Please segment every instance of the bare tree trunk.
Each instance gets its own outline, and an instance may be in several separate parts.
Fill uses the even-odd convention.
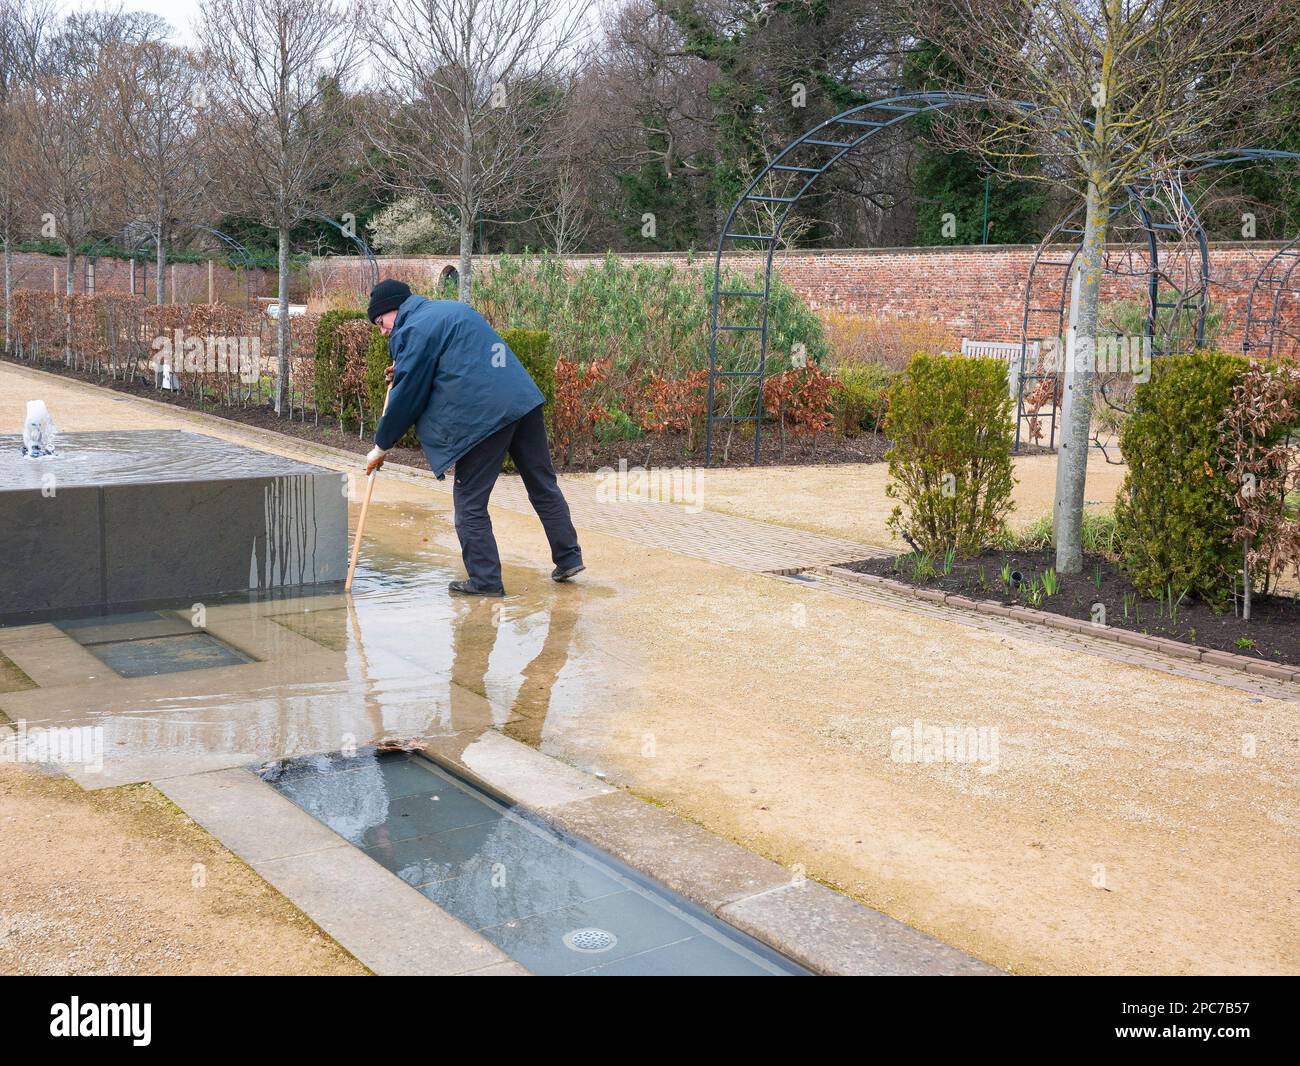
[[[73,367],[73,356],[71,344],[72,338],[72,310],[71,299],[65,300],[65,341],[64,354],[65,366]],[[67,297],[72,297],[75,292],[75,283],[74,274],[76,258],[71,242],[67,241],[65,280],[65,292]]]
[[[462,216],[459,262],[459,282],[458,299],[462,302],[469,303],[471,298],[472,245],[473,241],[472,221],[467,224]]]
[[[281,223],[279,230],[278,280],[279,288],[278,313],[277,380],[275,385],[274,408],[277,415],[282,413],[289,374],[290,352],[290,331],[288,290],[289,286],[289,228],[287,224]]]
[[[166,303],[165,295],[166,289],[166,261],[164,241],[163,223],[160,218],[157,225],[156,234],[156,305],[161,306]]]
[[[12,342],[12,305],[13,283],[13,257],[10,243],[6,239],[4,249],[4,298],[5,302],[4,323],[4,347],[6,352],[10,351]]]
[[[1059,574],[1081,573],[1083,565],[1081,534],[1094,385],[1098,308],[1109,207],[1093,182],[1088,186],[1085,231],[1079,262],[1078,307],[1076,333],[1072,347],[1073,358],[1063,367],[1066,412],[1058,454],[1054,525],[1057,537],[1055,563]]]

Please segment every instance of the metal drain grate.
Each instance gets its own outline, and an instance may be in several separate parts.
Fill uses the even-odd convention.
[[[600,953],[612,949],[617,943],[617,937],[607,930],[591,927],[574,930],[564,935],[562,939],[565,945],[572,950],[583,953]]]

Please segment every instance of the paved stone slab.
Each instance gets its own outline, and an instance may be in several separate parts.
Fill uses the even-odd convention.
[[[478,969],[464,972],[458,976],[533,976],[528,970],[517,962],[511,961],[503,963],[499,963]]]
[[[668,887],[714,913],[726,904],[788,884],[792,875],[781,866],[623,792],[616,792],[578,803],[572,803],[550,812],[550,818],[562,827],[637,869],[647,873]]]
[[[817,883],[804,881],[726,905],[718,915],[742,930],[760,938],[818,973],[852,976],[998,976],[1001,971]]]
[[[510,797],[513,801],[540,812],[550,812],[565,805],[616,791],[612,786],[497,732],[488,730],[463,748],[457,762],[490,789]]]
[[[503,952],[455,919],[357,849],[345,844],[327,850],[251,864],[256,871],[298,906],[355,957],[378,975],[457,975],[512,961]]]
[[[527,975],[527,970],[280,794],[245,768],[159,780],[155,785],[184,811],[306,913],[321,928],[377,975]]]
[[[343,838],[309,815],[243,767],[170,778],[153,782],[155,786],[195,821],[241,858],[251,864],[345,845]]]

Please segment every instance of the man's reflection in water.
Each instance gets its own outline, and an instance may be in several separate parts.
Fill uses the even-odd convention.
[[[467,600],[454,621],[451,697],[451,725],[453,729],[479,732],[499,725],[507,735],[533,745],[540,743],[555,681],[567,661],[577,620],[577,605],[567,597],[558,597],[543,608],[549,616],[547,632],[540,651],[522,670],[522,683],[509,712],[495,717],[485,688],[490,659],[502,628],[493,612],[500,609],[500,601]]]
[[[548,629],[541,649],[522,672],[523,680],[513,705],[511,717],[502,730],[508,735],[532,746],[540,745],[554,685],[567,661],[578,616],[576,602],[565,595],[551,604]]]

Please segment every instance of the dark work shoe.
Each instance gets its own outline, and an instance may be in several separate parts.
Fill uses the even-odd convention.
[[[585,565],[581,563],[567,567],[556,567],[551,576],[553,581],[558,582],[565,582],[579,573],[585,570]]]
[[[476,587],[469,580],[457,580],[449,583],[449,591],[453,594],[473,596],[482,596],[499,597],[504,596],[504,589],[489,590]]]

